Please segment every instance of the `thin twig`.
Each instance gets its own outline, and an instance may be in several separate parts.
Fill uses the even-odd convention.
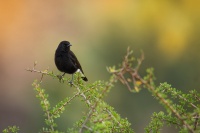
[[[68,104],[75,98],[79,95],[80,95],[80,92],[79,91],[75,94],[66,102],[59,108],[55,111],[53,113],[54,115],[58,113],[59,111],[60,110],[61,110]]]
[[[142,83],[143,84],[150,90],[151,90],[151,93],[152,91],[159,100],[160,98],[160,101],[170,109],[175,115],[178,119],[182,121],[183,124],[187,127],[189,131],[193,133],[194,131],[190,125],[186,122],[176,110],[176,109],[173,108],[173,106],[171,106],[169,102],[162,97],[160,93],[156,92],[154,87],[149,84],[144,79],[140,78],[140,80]]]
[[[91,102],[89,101],[83,91],[82,93],[80,89],[77,85],[76,86],[73,82],[72,85],[76,88],[79,93],[80,91],[80,96],[82,96],[84,100],[85,100],[89,107],[91,104]],[[89,92],[89,89],[88,90]]]
[[[93,112],[93,108],[92,108],[87,115],[87,116],[80,129],[79,128],[79,133],[82,133],[84,128],[87,127],[86,124],[89,120],[94,111]],[[91,131],[93,130],[91,129],[90,129]]]
[[[118,121],[117,120],[113,115],[108,109],[105,109],[105,110],[113,119],[113,120],[117,122],[119,126],[122,126],[120,122]]]
[[[195,118],[194,127],[194,132],[196,130],[198,123],[199,118],[199,114],[196,114]]]
[[[84,128],[88,127],[86,126],[87,122],[88,122],[95,111],[95,110],[98,105],[98,103],[101,101],[98,99],[96,99],[96,103],[95,101],[94,105],[90,105],[92,104],[89,102],[89,100],[85,102],[88,102],[87,103],[91,109],[90,110],[88,113],[86,118],[82,124],[81,128],[79,129],[79,133],[82,133]],[[114,80],[110,80],[110,82],[106,84],[105,88],[102,92],[101,98],[103,98],[103,97],[108,90],[110,89],[114,82],[117,82]],[[112,114],[108,109],[105,109],[110,116],[116,121],[117,121],[118,124],[121,125]],[[86,100],[86,95],[85,97],[84,93],[81,93],[84,95],[82,95],[84,98]],[[90,131],[94,131],[91,129],[90,127]],[[78,87],[75,88],[79,89]]]
[[[193,107],[197,109],[198,107],[193,104],[194,103],[188,102],[188,100],[180,95],[178,95],[180,99],[182,99],[187,102]]]
[[[141,56],[137,61],[138,62],[137,66],[133,69],[129,64],[129,55],[131,55],[131,53],[128,48],[127,51],[127,55],[125,57],[123,62],[122,63],[122,68],[119,69],[113,72],[113,69],[111,73],[115,75],[117,79],[119,79],[124,85],[125,83],[127,87],[130,91],[130,86],[127,81],[124,77],[124,74],[127,73],[131,75],[132,75],[132,80],[135,86],[136,82],[136,81],[140,81],[144,86],[152,92],[153,92],[158,99],[171,110],[180,121],[187,127],[190,132],[194,132],[194,131],[191,126],[186,122],[176,110],[173,106],[171,106],[169,102],[163,98],[161,94],[159,92],[155,91],[155,87],[150,84],[153,82],[149,82],[140,77],[140,75],[138,73],[139,67],[140,69],[141,64],[144,59],[144,57],[143,52]],[[190,103],[193,107],[197,108],[196,106],[191,103]]]
[[[49,109],[47,104],[45,103],[47,102],[44,102],[46,114],[47,114],[47,119],[50,121],[52,121],[52,118],[51,118]],[[42,95],[40,91],[38,94],[42,99],[43,101],[47,101],[46,100],[43,94]],[[50,126],[52,131],[54,131],[54,128],[52,124]],[[39,88],[39,84],[35,84],[35,88]]]

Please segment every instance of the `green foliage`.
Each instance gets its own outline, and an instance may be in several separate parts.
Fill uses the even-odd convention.
[[[40,105],[44,111],[45,121],[46,126],[39,132],[42,132],[61,133],[61,131],[56,130],[57,124],[55,123],[55,119],[60,118],[65,109],[67,105],[71,103],[71,101],[75,99],[76,98],[80,98],[81,101],[85,103],[85,105],[88,109],[88,112],[83,113],[86,114],[80,120],[76,122],[72,128],[68,129],[67,128],[67,132],[73,133],[80,132],[130,132],[130,133],[134,131],[130,128],[131,124],[125,119],[121,118],[119,114],[110,106],[103,100],[104,96],[110,91],[111,87],[113,87],[114,80],[112,80],[112,79],[108,82],[97,81],[91,84],[85,84],[80,77],[80,73],[76,73],[74,76],[74,80],[72,85],[76,90],[73,96],[69,97],[67,97],[58,103],[53,107],[50,105],[50,101],[48,99],[48,95],[45,91],[45,89],[41,88],[42,81],[44,75],[48,75],[53,77],[53,78],[57,77],[60,81],[66,82],[66,80],[59,76],[53,75],[46,70],[44,71],[38,71],[34,69],[30,71],[33,71],[38,72],[42,74],[42,77],[40,82],[36,81],[34,81],[33,86],[36,93],[36,97],[40,100]]]
[[[144,58],[143,53],[139,59],[136,59],[130,55],[133,53],[128,48],[127,53],[122,63],[119,66],[119,68],[114,67],[107,67],[108,71],[112,74],[108,82],[99,81],[89,84],[85,84],[80,77],[79,73],[75,73],[73,84],[71,85],[75,90],[74,95],[65,98],[52,107],[48,98],[49,96],[45,89],[41,87],[43,78],[44,75],[50,76],[54,79],[64,82],[68,81],[59,75],[55,75],[54,73],[47,70],[39,71],[35,69],[36,63],[34,63],[33,69],[27,69],[27,71],[36,72],[42,74],[40,81],[35,80],[33,84],[34,89],[36,93],[36,97],[39,99],[41,108],[44,112],[45,119],[44,121],[46,125],[39,131],[42,133],[63,133],[56,129],[57,125],[55,119],[62,117],[62,113],[64,113],[66,106],[70,104],[74,99],[79,98],[81,102],[85,103],[87,110],[84,114],[80,120],[75,123],[72,128],[66,129],[68,133],[78,133],[103,132],[107,133],[116,132],[120,132],[130,133],[135,132],[130,128],[130,124],[126,118],[121,118],[121,116],[115,111],[113,107],[109,106],[103,99],[114,85],[118,81],[125,85],[130,92],[139,93],[141,89],[147,89],[153,97],[155,97],[159,102],[165,109],[166,111],[154,112],[151,118],[151,122],[149,124],[145,129],[145,133],[160,133],[164,125],[170,126],[174,126],[181,133],[186,133],[190,132],[195,133],[200,132],[199,120],[200,114],[200,94],[196,90],[192,90],[187,93],[185,93],[175,88],[171,87],[171,85],[167,83],[162,83],[158,86],[155,85],[154,69],[152,68],[147,69],[146,73],[147,73],[144,77],[140,76],[139,71],[140,66]],[[15,126],[3,130],[4,133],[18,133],[19,128]]]
[[[162,83],[158,86],[155,85],[155,77],[152,68],[147,69],[147,75],[142,78],[139,74],[139,67],[143,60],[143,55],[138,59],[136,63],[133,61],[129,60],[132,58],[130,56],[132,52],[130,52],[128,48],[127,54],[120,68],[116,69],[114,66],[109,72],[112,73],[114,78],[127,86],[128,90],[132,92],[139,92],[142,88],[146,88],[152,95],[154,97],[158,100],[161,105],[165,107],[166,111],[166,112],[153,113],[152,119],[150,123],[145,129],[147,133],[151,132],[155,133],[159,133],[165,123],[167,126],[172,125],[179,129],[179,133],[188,132],[200,132],[200,127],[198,123],[200,122],[199,118],[200,114],[200,95],[196,90],[192,90],[187,93],[184,93],[181,91],[171,87],[172,86],[166,83]],[[133,82],[134,88],[134,90],[130,89],[130,87]],[[132,79],[127,78],[127,74],[131,75]],[[135,63],[135,67],[131,64]]]
[[[6,133],[18,133],[19,129],[19,127],[13,126],[7,126],[9,127],[5,129],[1,132]]]

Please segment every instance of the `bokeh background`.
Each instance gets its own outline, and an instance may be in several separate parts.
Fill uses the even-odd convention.
[[[134,54],[139,57],[141,49],[145,54],[145,59],[141,71],[142,75],[147,67],[155,67],[156,83],[168,81],[173,86],[186,92],[191,89],[195,89],[199,90],[200,78],[200,1],[190,0],[103,0],[99,1],[89,0],[85,1],[79,0],[70,1],[66,0],[55,1],[51,0],[35,1],[25,0],[0,1],[0,131],[10,125],[16,125],[20,127],[20,132],[36,133],[44,126],[44,116],[31,85],[34,80],[40,78],[39,74],[28,72],[24,70],[33,66],[34,61],[38,61],[37,69],[43,70],[48,68],[56,73],[59,73],[54,64],[54,53],[60,41],[65,40],[69,40],[73,46],[70,48],[75,52],[81,63],[85,73],[91,83],[97,80],[102,80],[107,81],[110,75],[106,70],[106,66],[111,66],[119,64],[122,60],[128,46],[134,50]],[[163,109],[147,90],[143,90],[137,94],[129,92],[124,86],[118,84],[111,91],[105,99],[123,118],[127,117],[132,124],[133,129],[137,132],[144,132],[144,128],[150,121],[150,117],[152,113]],[[52,106],[65,97],[73,95],[74,89],[60,83],[56,80],[45,76],[42,85],[50,95]],[[80,101],[80,99],[76,99],[67,109],[60,119],[56,119],[59,124],[58,129],[63,131],[72,126],[74,122],[80,119],[85,108]],[[173,133],[178,132],[174,128],[165,127],[162,132],[169,132]]]

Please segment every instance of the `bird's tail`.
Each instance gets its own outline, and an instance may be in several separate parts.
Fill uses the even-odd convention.
[[[84,81],[88,81],[87,77],[84,75],[83,70],[82,72],[79,68],[76,72],[80,72],[82,77],[81,77]]]
[[[84,81],[88,81],[87,77],[81,77]]]

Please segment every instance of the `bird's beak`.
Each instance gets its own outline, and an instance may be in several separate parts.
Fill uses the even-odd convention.
[[[68,47],[73,45],[69,44]]]

